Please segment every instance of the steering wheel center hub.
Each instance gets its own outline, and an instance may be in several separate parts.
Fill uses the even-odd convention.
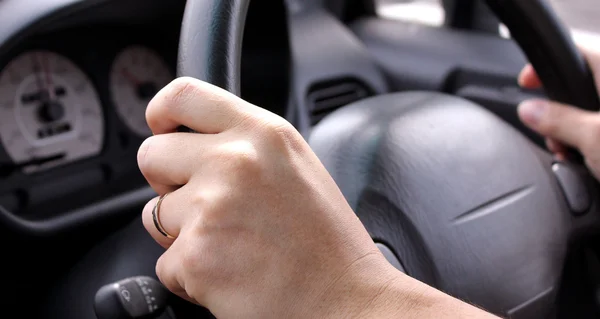
[[[310,138],[311,146],[326,166],[352,206],[374,238],[391,246],[406,268],[408,274],[465,300],[478,300],[484,308],[504,313],[508,309],[517,309],[523,302],[547,298],[546,302],[552,302],[563,263],[569,229],[568,213],[551,171],[551,158],[535,146],[509,125],[477,105],[462,99],[435,93],[416,92],[385,95],[358,102],[333,113],[317,126]]]

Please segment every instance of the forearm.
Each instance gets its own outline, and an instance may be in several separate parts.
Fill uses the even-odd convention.
[[[382,318],[417,318],[421,319],[432,318],[478,318],[485,319],[497,317],[482,310],[452,297],[407,276],[400,273],[387,287],[371,304],[359,317]]]
[[[322,300],[320,309],[312,309],[322,318],[398,318],[407,319],[416,318],[420,319],[435,318],[463,318],[492,319],[497,317],[441,292],[398,271],[388,264],[382,267],[375,267],[371,265],[357,272],[349,278],[345,278],[344,282],[326,295]],[[329,309],[324,313],[318,310]]]

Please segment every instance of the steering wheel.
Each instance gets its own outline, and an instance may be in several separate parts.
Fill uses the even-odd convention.
[[[597,199],[591,196],[590,187],[595,187],[589,174],[574,164],[554,162],[550,155],[537,147],[516,130],[480,106],[461,98],[433,92],[404,92],[377,96],[351,104],[330,114],[313,129],[309,142],[339,186],[375,241],[385,244],[394,252],[409,275],[459,298],[472,302],[492,312],[517,318],[537,317],[552,309],[556,296],[569,240],[598,226]],[[486,0],[488,5],[508,28],[538,72],[550,98],[591,110],[598,110],[600,103],[590,69],[570,39],[569,34],[546,3],[541,0]],[[178,64],[178,75],[199,78],[238,94],[240,89],[240,57],[248,0],[188,0],[182,26]]]

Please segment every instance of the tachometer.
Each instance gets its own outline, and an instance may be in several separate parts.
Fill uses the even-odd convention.
[[[97,93],[89,79],[75,64],[65,57],[55,53],[46,51],[31,51],[22,54],[11,61],[0,73],[0,139],[6,151],[13,161],[16,167],[21,167],[27,173],[98,154],[102,149],[104,134],[103,112]]]
[[[133,132],[142,137],[151,136],[151,132],[145,120],[145,111],[148,103],[160,89],[168,84],[173,78],[170,70],[162,58],[155,52],[148,48],[140,46],[130,46],[117,55],[112,67],[110,79],[111,94],[118,114],[121,119]]]

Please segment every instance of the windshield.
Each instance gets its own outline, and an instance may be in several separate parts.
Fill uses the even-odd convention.
[[[561,18],[576,32],[586,32],[600,34],[600,7],[598,4],[598,0],[551,0],[550,2]]]
[[[600,37],[600,5],[598,5],[598,0],[549,0],[556,12],[571,29],[576,37]],[[443,24],[445,15],[440,0],[377,0],[377,10],[379,15],[385,17],[417,22],[430,25],[439,26]]]

